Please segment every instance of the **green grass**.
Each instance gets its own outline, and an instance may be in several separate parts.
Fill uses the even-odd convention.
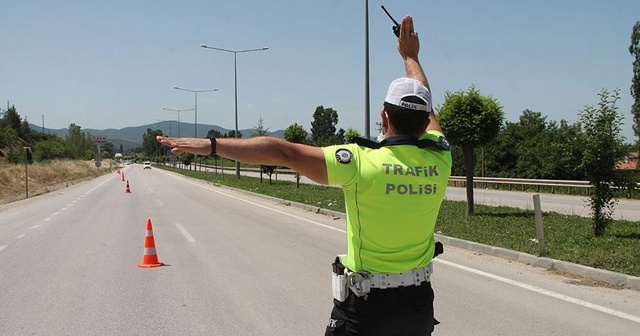
[[[640,277],[640,222],[616,220],[609,225],[604,236],[596,238],[591,235],[592,219],[571,215],[564,215],[550,212],[543,214],[544,231],[547,257]],[[538,249],[533,211],[506,207],[493,207],[475,204],[475,216],[466,216],[466,202],[444,201],[436,226],[436,232],[448,236],[537,255]],[[286,181],[273,181],[270,186],[266,174],[262,184],[258,178],[244,177],[238,179],[234,176],[172,169],[165,168],[179,173],[211,182],[322,208],[340,212],[345,212],[342,192],[339,188],[323,186],[300,184],[300,188],[296,189],[295,183]]]
[[[591,235],[592,219],[573,215],[565,215],[546,211],[543,215],[543,222],[546,252],[547,257],[636,276],[640,276],[640,222],[635,221],[615,220],[608,226],[605,236],[596,238]],[[533,211],[507,207],[494,207],[474,205],[475,215],[470,217],[465,215],[466,202],[445,201],[441,209],[435,231],[446,236],[458,238],[536,255],[538,254],[538,245],[536,241],[536,230]]]

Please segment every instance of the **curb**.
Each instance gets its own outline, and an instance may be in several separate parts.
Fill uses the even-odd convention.
[[[436,240],[448,245],[496,257],[550,270],[556,271],[605,283],[620,288],[628,289],[640,292],[640,277],[633,276],[624,274],[577,264],[565,261],[557,260],[544,257],[539,257],[526,253],[488,245],[446,236],[439,234],[435,234]],[[197,180],[232,190],[242,192],[273,201],[278,203],[329,216],[336,218],[346,218],[345,213],[334,211],[292,201],[282,199],[232,187],[216,184],[201,180]]]
[[[569,262],[542,257],[498,247],[495,247],[483,244],[445,236],[439,234],[435,234],[437,240],[444,244],[453,246],[484,254],[522,263],[533,266],[564,273],[606,283],[617,287],[640,291],[640,277],[637,277],[624,274],[577,264]]]

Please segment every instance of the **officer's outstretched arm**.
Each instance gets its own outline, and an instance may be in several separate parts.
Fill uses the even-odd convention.
[[[293,143],[274,137],[256,137],[247,139],[224,138],[216,139],[216,155],[246,163],[288,167],[297,171],[317,183],[327,184],[328,180],[326,166],[323,152],[321,148],[317,147]],[[185,152],[201,155],[211,155],[211,143],[209,139],[191,138],[167,138],[158,136],[157,141],[161,144],[172,148],[172,153],[177,154]]]
[[[420,46],[418,34],[414,30],[413,20],[411,16],[405,16],[403,19],[398,40],[398,50],[404,61],[407,77],[415,79],[421,82],[431,91],[429,83],[420,63],[418,57]],[[430,113],[429,118],[430,122],[426,129],[427,130],[436,130],[442,132],[442,130],[438,122],[432,107],[432,113]]]

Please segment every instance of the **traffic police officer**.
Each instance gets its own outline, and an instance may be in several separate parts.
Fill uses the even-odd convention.
[[[444,195],[451,169],[451,158],[447,142],[433,113],[429,84],[418,60],[419,40],[410,16],[403,19],[398,40],[398,49],[404,61],[407,77],[394,80],[389,87],[381,113],[383,134],[381,143],[360,139],[354,144],[319,147],[293,143],[274,137],[208,139],[156,137],[161,144],[171,147],[174,154],[186,152],[202,155],[215,154],[242,162],[290,167],[318,183],[342,186],[346,202],[347,224],[347,254],[337,258],[333,265],[333,279],[334,305],[325,335],[430,335],[434,327],[433,300],[434,296],[430,281],[432,259],[435,253],[434,226]]]

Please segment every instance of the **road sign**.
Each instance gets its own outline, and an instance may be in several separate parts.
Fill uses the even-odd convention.
[[[103,143],[107,141],[107,137],[105,136],[92,136],[92,140],[95,142]]]

